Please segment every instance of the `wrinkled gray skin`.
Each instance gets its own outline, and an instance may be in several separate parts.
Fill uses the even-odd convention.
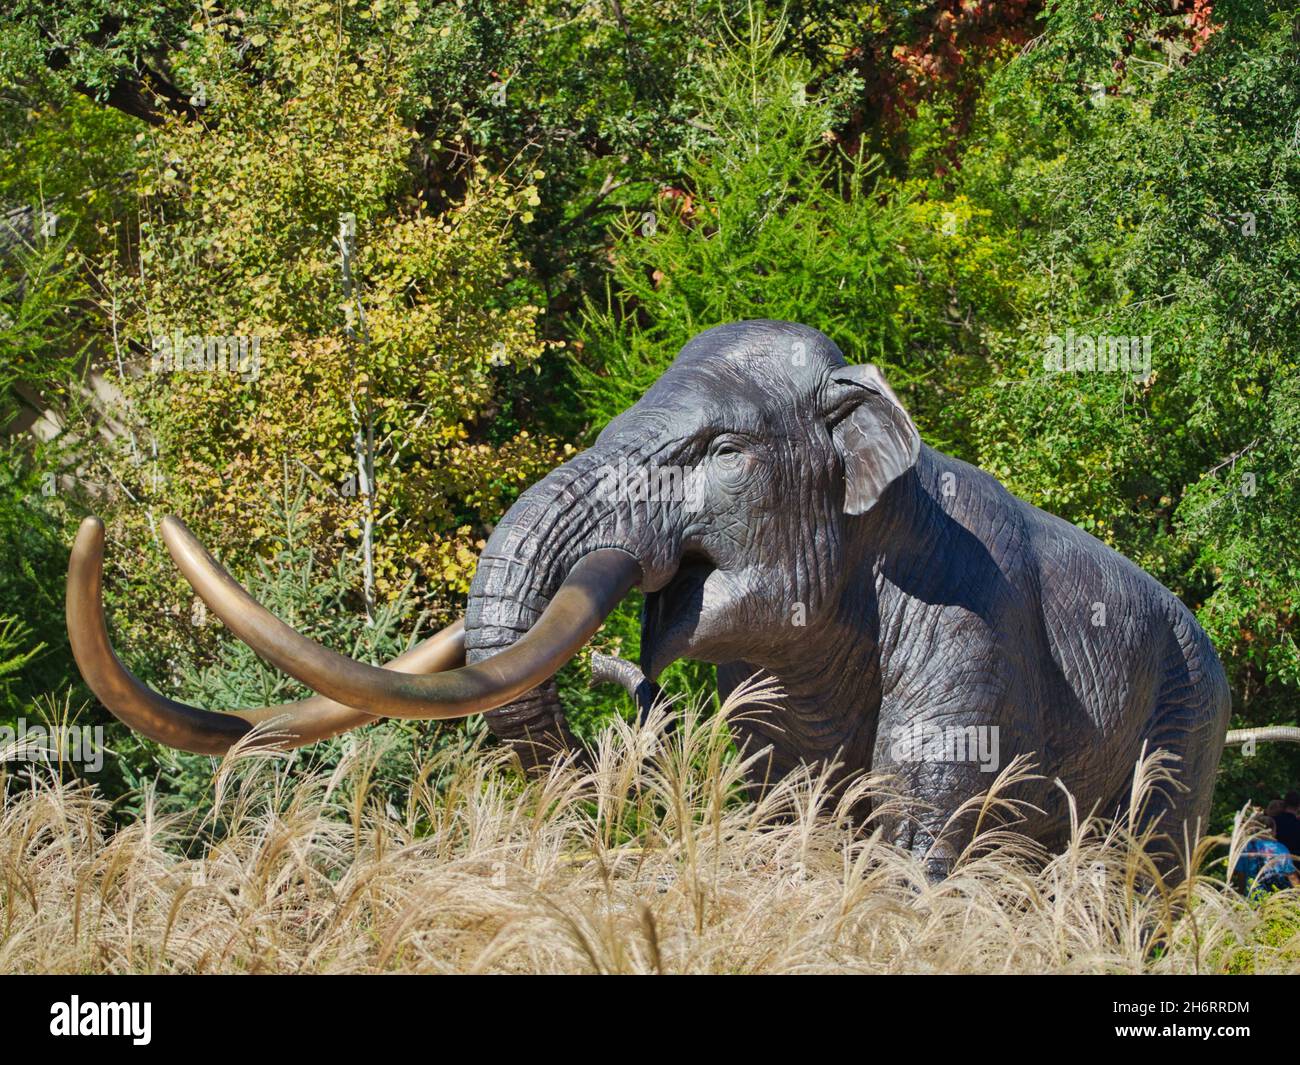
[[[930,808],[890,826],[893,836],[941,875],[964,842],[962,825],[939,840],[940,830],[964,801],[986,790],[994,777],[973,760],[937,762],[896,757],[898,731],[919,722],[941,726],[997,726],[1001,768],[1017,754],[1031,754],[1045,779],[1016,793],[1040,808],[1021,829],[1050,848],[1062,844],[1070,823],[1058,777],[1085,812],[1122,812],[1143,743],[1175,753],[1182,788],[1150,808],[1175,843],[1204,826],[1229,714],[1228,684],[1209,640],[1180,600],[1132,563],[1075,526],[1021,501],[980,470],[921,445],[914,425],[874,368],[847,365],[837,346],[813,328],[773,321],[753,321],[712,328],[693,339],[641,400],[609,424],[592,448],[558,468],[520,497],[490,538],[471,590],[465,629],[470,662],[484,658],[530,628],[574,561],[595,548],[618,547],[638,558],[644,574],[642,665],[652,678],[678,657],[716,663],[723,694],[760,668],[776,677],[788,694],[778,712],[740,727],[740,740],[772,748],[756,775],[779,776],[802,762],[839,761],[842,775],[867,770],[892,772],[902,787]],[[533,765],[570,739],[552,682],[488,716],[490,727]],[[693,511],[684,502],[633,502],[609,497],[608,468],[698,466],[702,492]]]

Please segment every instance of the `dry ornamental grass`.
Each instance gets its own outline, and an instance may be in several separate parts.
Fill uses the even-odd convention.
[[[891,804],[887,781],[866,778],[837,793],[815,772],[784,781],[757,801],[742,789],[745,761],[731,747],[726,721],[780,697],[774,689],[751,683],[712,716],[691,707],[662,708],[644,725],[615,723],[600,739],[591,765],[560,764],[539,779],[522,779],[499,749],[446,754],[413,768],[403,810],[382,795],[374,780],[375,750],[363,742],[334,772],[306,771],[291,758],[237,750],[222,762],[214,779],[212,808],[202,814],[159,816],[148,801],[140,819],[112,831],[107,804],[90,785],[62,782],[54,770],[8,781],[0,809],[0,973],[450,972],[652,973],[959,972],[1191,973],[1300,970],[1300,893],[1289,890],[1252,903],[1223,883],[1223,845],[1201,844],[1196,873],[1174,886],[1153,882],[1141,843],[1127,823],[1107,824],[1079,814],[1070,847],[1051,857],[1014,831],[1015,804],[1004,798],[1028,767],[1007,766],[980,805],[981,832],[945,882],[930,884],[921,862],[885,842],[878,827],[856,828],[847,812],[869,794],[878,810]],[[1153,758],[1138,768],[1139,793],[1161,785],[1161,767]],[[1246,840],[1238,830],[1228,852],[1234,860]]]

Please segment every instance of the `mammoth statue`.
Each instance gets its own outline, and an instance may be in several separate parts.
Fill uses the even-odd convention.
[[[941,875],[963,841],[949,819],[1017,754],[1030,755],[1041,776],[1017,795],[1032,805],[1022,830],[1048,847],[1062,843],[1070,824],[1061,782],[1084,812],[1122,813],[1143,748],[1175,754],[1176,779],[1145,810],[1169,840],[1182,841],[1204,828],[1229,716],[1229,689],[1212,645],[1185,605],[1144,571],[1081,530],[1010,495],[992,476],[923,445],[908,413],[873,366],[848,364],[835,344],[813,328],[777,321],[751,321],[712,328],[692,339],[643,398],[607,426],[593,445],[527,489],[495,529],[480,559],[463,625],[456,623],[380,669],[339,655],[300,635],[257,604],[174,518],[164,522],[164,538],[178,566],[213,612],[264,659],[321,694],[302,702],[217,714],[162,698],[125,670],[110,646],[99,596],[104,530],[93,517],[82,523],[69,567],[67,612],[72,648],[89,688],[122,721],[162,744],[219,755],[258,723],[277,719],[274,742],[297,747],[383,717],[450,718],[485,712],[491,728],[533,766],[570,740],[553,678],[634,585],[645,594],[640,663],[651,681],[679,657],[715,663],[723,693],[760,670],[775,677],[786,694],[772,713],[737,721],[738,741],[757,745],[756,786],[806,762],[835,764],[840,775],[886,770],[920,809],[890,831]],[[970,741],[938,746],[950,757],[932,757],[934,737]]]

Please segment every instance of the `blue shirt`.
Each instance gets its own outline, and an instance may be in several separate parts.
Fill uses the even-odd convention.
[[[1254,839],[1248,842],[1235,867],[1235,872],[1245,877],[1250,890],[1260,887],[1288,886],[1287,876],[1295,873],[1296,869],[1289,852],[1281,843],[1270,839]]]

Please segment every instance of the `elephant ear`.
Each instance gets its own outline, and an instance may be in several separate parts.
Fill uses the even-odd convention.
[[[832,373],[832,381],[847,388],[836,408],[836,419],[831,432],[843,463],[845,479],[844,512],[855,515],[862,514],[874,505],[888,486],[917,462],[920,446],[919,432],[875,365],[847,365]]]

